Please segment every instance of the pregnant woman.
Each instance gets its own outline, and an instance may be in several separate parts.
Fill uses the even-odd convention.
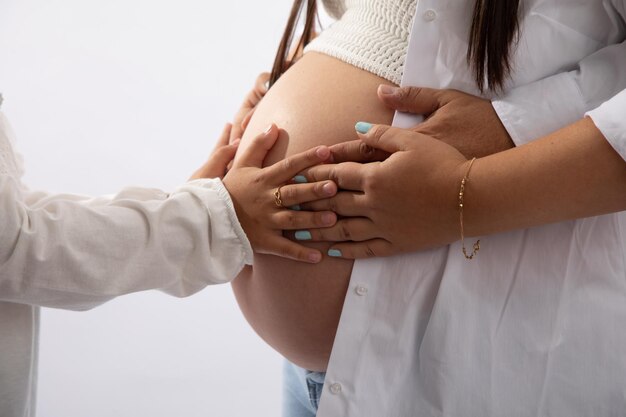
[[[550,245],[561,260],[574,254],[568,244],[572,236],[589,236],[612,227],[611,220],[601,219],[591,225],[574,223],[493,237],[489,253],[469,268],[449,260],[447,248],[361,264],[354,269],[351,261],[327,258],[315,268],[267,256],[255,255],[254,267],[246,269],[232,285],[243,313],[261,337],[294,364],[310,371],[326,371],[345,299],[346,309],[342,321],[353,326],[354,335],[390,341],[400,333],[407,340],[402,350],[374,342],[360,347],[356,338],[349,343],[347,334],[340,339],[344,372],[365,368],[382,377],[377,381],[409,381],[415,389],[409,402],[386,405],[396,411],[378,415],[411,415],[411,404],[419,404],[434,414],[446,403],[465,399],[460,393],[471,396],[473,379],[468,369],[451,367],[441,374],[442,358],[453,358],[452,347],[465,345],[458,335],[467,335],[469,355],[478,359],[484,354],[505,354],[492,345],[471,337],[478,330],[490,335],[487,325],[505,323],[516,330],[514,316],[508,316],[507,302],[523,295],[514,290],[515,264],[503,261],[519,254],[518,265],[532,265],[544,250],[541,245]],[[345,1],[325,1],[328,12],[339,20],[310,44],[305,54],[275,83],[258,107],[242,140],[243,146],[270,121],[285,128],[279,143],[267,162],[271,163],[317,144],[333,144],[354,138],[354,123],[360,120],[389,125],[394,114],[380,104],[375,94],[379,84],[400,84],[413,16],[419,19],[412,28],[422,60],[411,70],[418,71],[421,85],[440,88],[457,88],[473,94],[502,90],[503,96],[527,84],[545,90],[549,99],[565,100],[567,89],[580,87],[566,77],[536,85],[554,74],[575,68],[582,59],[624,39],[623,7],[599,7],[602,1],[579,3],[575,10],[556,0],[520,2],[520,31],[503,30],[505,46],[517,39],[508,61],[494,73],[491,67],[480,73],[487,53],[482,42],[474,43],[473,68],[467,65],[468,34],[482,34],[479,23],[472,24],[473,2],[438,2],[439,14],[425,2],[393,0]],[[534,312],[550,319],[549,304],[559,301],[561,286],[550,274],[565,275],[567,263],[559,263],[543,270],[527,268],[531,280],[519,281],[527,285],[547,285],[540,307]],[[367,312],[359,311],[358,300],[347,294],[351,274],[377,290]],[[605,84],[594,83],[593,91],[582,89],[583,105],[572,110],[576,118],[611,96],[606,89],[616,78]],[[375,358],[375,348],[385,352],[393,348],[398,361],[385,372],[375,368],[366,358]],[[450,380],[455,381],[435,405],[423,401],[435,387],[446,387]],[[536,341],[550,336],[550,328],[538,329],[530,326],[521,329]],[[462,331],[464,316],[476,318],[474,331]],[[365,398],[367,390],[351,381],[351,394]],[[567,124],[556,117],[542,125],[543,130]],[[478,283],[490,277],[492,292],[478,289]],[[505,380],[508,375],[484,368],[496,380]],[[473,401],[477,410],[490,399],[476,396]],[[354,286],[355,297],[364,295],[368,287]],[[374,320],[369,332],[361,321]],[[577,103],[563,102],[562,107],[570,110]],[[542,357],[528,354],[529,360],[540,361]],[[487,85],[475,81],[481,73]],[[505,385],[490,385],[495,393]],[[517,7],[510,7],[516,24]],[[473,12],[488,2],[478,1]],[[438,333],[448,340],[446,344],[437,338]],[[342,385],[331,384],[337,394]],[[419,362],[417,352],[429,361]],[[403,326],[415,334],[401,333]],[[493,311],[502,308],[500,319]],[[329,246],[314,244],[323,251]],[[356,370],[348,377],[359,378]],[[483,15],[474,13],[475,22]]]
[[[356,5],[346,14],[364,25],[360,28],[349,21],[340,21],[325,32],[310,45],[306,52],[272,87],[260,103],[246,130],[241,147],[245,148],[253,133],[262,130],[265,122],[273,121],[284,130],[266,162],[273,163],[295,152],[308,149],[316,144],[330,145],[356,138],[353,127],[358,120],[365,119],[377,123],[390,124],[394,113],[377,100],[376,89],[380,83],[400,84],[411,20],[415,11],[415,0],[395,0],[397,1],[351,2]],[[254,267],[246,268],[232,285],[242,311],[252,326],[262,338],[290,361],[305,369],[323,372],[327,366],[352,268],[353,261],[326,258],[314,268],[303,268],[294,262],[285,262],[275,257],[255,255]],[[326,1],[328,11],[336,18],[343,16],[346,6],[343,1]],[[343,43],[338,36],[349,29],[354,43]],[[373,31],[378,26],[393,26],[398,29],[375,35]],[[326,252],[328,244],[310,244]],[[334,51],[340,58],[336,58],[326,51]]]

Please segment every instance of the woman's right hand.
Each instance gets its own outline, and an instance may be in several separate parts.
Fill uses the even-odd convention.
[[[302,171],[329,160],[331,153],[328,147],[320,146],[288,158],[266,168],[262,168],[265,157],[278,139],[279,130],[273,123],[266,131],[255,138],[222,180],[231,196],[239,220],[254,250],[259,253],[271,254],[304,262],[315,263],[321,261],[323,255],[319,251],[303,246],[284,237],[283,230],[298,230],[331,227],[337,222],[337,216],[331,211],[299,211],[298,205],[332,197],[337,193],[337,185],[330,180],[301,184],[292,184],[292,179]]]
[[[335,162],[342,160],[377,161],[366,163],[344,162],[319,165],[305,171],[303,175],[310,181],[333,180],[341,190],[335,197],[306,204],[302,207],[313,210],[331,210],[342,217],[334,227],[310,230],[311,241],[338,242],[330,247],[327,255],[349,259],[385,256],[416,251],[448,244],[459,238],[458,198],[460,182],[467,170],[469,161],[455,148],[437,139],[408,130],[360,122],[357,126],[361,141],[342,143],[332,147]],[[389,155],[385,160],[384,153]]]

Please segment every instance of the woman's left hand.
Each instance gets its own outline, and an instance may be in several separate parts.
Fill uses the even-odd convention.
[[[226,124],[217,143],[208,160],[198,169],[193,173],[189,180],[192,180],[204,178],[218,178],[222,179],[226,173],[228,167],[235,157],[239,143],[239,140],[229,144],[229,140],[233,126],[230,124]]]
[[[329,255],[351,259],[389,255],[448,244],[459,238],[458,196],[460,184],[469,161],[453,147],[423,134],[376,124],[364,134],[359,134],[362,141],[372,148],[392,154],[384,161],[365,163],[345,162],[337,164],[327,164],[314,167],[304,173],[309,181],[333,180],[341,190],[337,195],[329,199],[305,204],[303,208],[315,210],[330,210],[344,217],[331,228],[310,230],[313,241],[342,242],[330,247]],[[333,146],[334,153],[341,153],[341,160],[350,159],[351,155],[356,160],[369,160],[374,153],[353,142]],[[367,130],[368,124],[360,124],[362,131]]]
[[[258,105],[267,92],[268,90],[267,84],[270,78],[270,74],[265,72],[260,74],[259,74],[255,81],[255,85],[246,96],[243,101],[233,120],[233,126],[230,135],[229,143],[231,144],[242,138],[246,128]]]

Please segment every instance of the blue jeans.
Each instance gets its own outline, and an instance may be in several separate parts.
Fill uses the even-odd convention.
[[[285,360],[283,371],[283,417],[315,417],[323,390],[325,377],[325,373],[321,372],[314,372],[303,369]]]

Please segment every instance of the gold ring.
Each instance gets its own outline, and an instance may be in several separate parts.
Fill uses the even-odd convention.
[[[275,191],[274,193],[275,203],[277,207],[284,208],[281,196],[281,190],[280,192],[281,186],[279,186]]]

